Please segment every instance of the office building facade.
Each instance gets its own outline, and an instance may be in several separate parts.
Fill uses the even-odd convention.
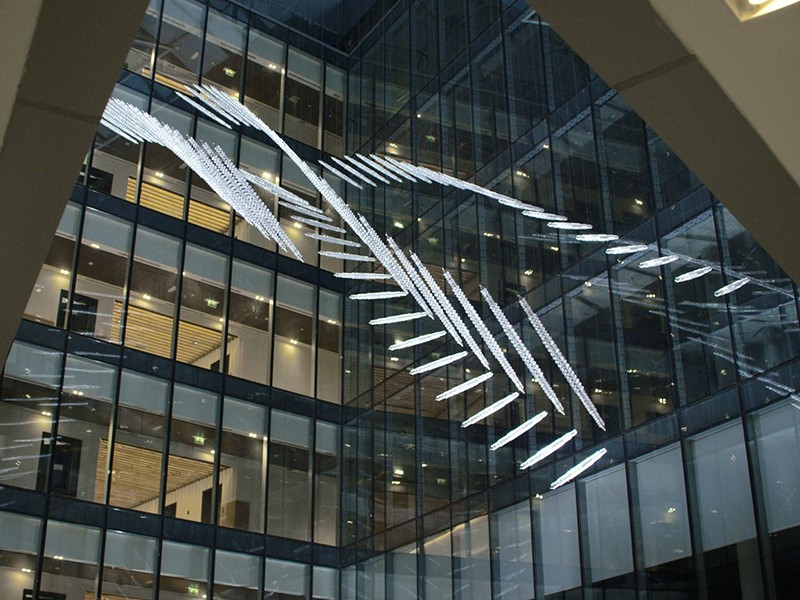
[[[461,422],[515,389],[501,370],[480,387],[441,402],[435,396],[483,372],[475,357],[414,377],[408,368],[458,352],[452,339],[391,351],[391,345],[440,328],[428,319],[372,327],[368,321],[414,308],[414,301],[357,301],[352,293],[396,289],[393,285],[336,278],[335,273],[373,268],[317,253],[341,247],[304,235],[316,231],[270,194],[261,195],[305,258],[302,263],[264,238],[166,147],[135,142],[101,126],[80,173],[31,296],[4,371],[0,417],[0,585],[5,597],[75,600],[87,598],[475,598],[792,598],[798,582],[800,400],[794,394],[800,374],[800,333],[796,286],[646,124],[524,2],[429,0],[359,3],[335,17],[258,2],[151,0],[113,94],[198,140],[218,145],[245,171],[280,185],[316,206],[328,209],[306,177],[266,136],[247,127],[229,128],[182,98],[186,84],[212,84],[239,100],[282,136],[373,227],[416,254],[437,278],[443,268],[455,277],[524,382],[525,393],[493,416],[466,429]],[[411,181],[357,187],[317,163],[355,153],[382,155],[441,171],[620,237],[618,242],[586,241],[470,191]],[[489,445],[550,404],[480,296],[482,286],[497,300],[566,408],[495,452]],[[598,429],[519,307],[517,297],[525,297],[565,355],[606,424]],[[575,428],[576,440],[531,469],[519,469],[526,457]],[[608,451],[590,471],[554,491],[550,483],[599,448]],[[620,245],[642,245],[634,254],[607,254]],[[658,256],[677,257],[669,264],[646,266]]]

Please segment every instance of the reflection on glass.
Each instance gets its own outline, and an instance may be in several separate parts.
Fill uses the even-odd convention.
[[[117,531],[108,531],[106,535],[102,584],[102,598],[125,598],[148,599],[153,597],[158,540],[154,538]]]
[[[212,9],[208,14],[206,41],[203,59],[203,83],[210,83],[238,99],[241,79],[242,63],[242,56],[245,43],[246,28],[242,23]]]
[[[221,357],[223,328],[225,311],[225,289],[228,276],[228,257],[192,244],[187,244],[183,270],[183,281],[181,291],[181,303],[176,356],[177,360],[215,371],[227,372],[229,356]]]
[[[188,213],[188,222],[225,235],[229,232],[231,212],[230,206],[220,198],[200,176],[193,174]],[[196,139],[201,143],[205,143],[213,148],[220,147],[230,159],[235,161],[236,153],[236,137],[235,133],[205,119],[199,119],[197,124]]]
[[[264,531],[264,510],[267,481],[266,477],[268,433],[267,411],[264,407],[226,397],[224,401],[221,440],[220,472],[219,525],[234,528],[260,532]]]
[[[133,228],[131,223],[88,207],[85,214],[75,285],[75,292],[72,298],[69,328],[73,332],[96,337],[114,343],[120,343],[123,323],[127,268]],[[57,325],[63,326],[65,314],[61,313]],[[66,291],[61,290],[62,297],[67,297]]]
[[[202,40],[205,13],[204,6],[193,0],[165,0],[156,65],[155,81],[178,90],[184,90],[183,85],[196,83],[201,60]]]
[[[277,285],[277,294],[275,310],[275,326],[273,386],[308,396],[313,396],[314,386],[314,325],[315,293],[314,286],[279,274]]]
[[[342,348],[341,339],[342,299],[341,295],[320,288],[318,317],[317,390],[317,398],[337,403],[341,403],[341,374],[342,370],[341,357]]]
[[[124,369],[121,375],[119,401],[111,464],[108,503],[113,506],[157,514],[160,508],[162,469],[162,455],[165,445],[164,433],[166,422],[165,418],[169,394],[169,385],[167,381]],[[107,454],[108,443],[101,440],[97,463],[104,462],[102,454]]]
[[[282,600],[309,600],[309,585],[310,569],[309,565],[268,558],[265,562],[264,592],[266,597],[274,598]]]
[[[499,600],[526,600],[534,597],[533,564],[533,553],[531,527],[531,511],[529,502],[523,502],[492,514],[492,544],[495,549],[493,557],[495,598]]]
[[[280,183],[280,160],[277,150],[252,140],[246,137],[241,137],[240,168],[276,184]],[[266,239],[256,228],[252,226],[237,214],[234,223],[234,238],[275,252],[276,246],[274,242]],[[277,210],[277,197],[256,186],[250,186],[258,194],[269,210],[275,214]]]
[[[311,419],[277,410],[272,411],[269,460],[268,518],[267,529],[268,534],[306,541],[311,541]]]
[[[203,547],[169,541],[165,540],[162,545],[161,560],[160,589],[159,598],[163,600],[184,600],[187,595],[200,598],[208,593],[209,556],[209,550]]]
[[[281,132],[280,114],[283,96],[282,89],[285,70],[285,44],[251,27],[249,35],[247,70],[245,90],[245,105],[263,120],[266,125]]]
[[[137,231],[135,249],[131,275],[131,288],[125,332],[125,345],[132,348],[168,358],[172,356],[174,323],[181,248],[180,240],[140,226]]]
[[[234,483],[231,469],[221,470],[218,485],[214,489],[214,457],[217,431],[219,396],[207,391],[176,384],[173,393],[166,495],[164,502],[164,515],[171,516],[196,522],[213,523],[217,498],[228,494]]]
[[[334,424],[316,421],[316,446],[314,472],[315,476],[314,537],[315,542],[332,546],[337,545],[338,536],[339,512],[339,428]]]
[[[313,147],[319,147],[320,101],[320,95],[322,76],[322,61],[289,47],[288,58],[288,73],[285,83],[285,118],[284,131],[286,135]]]
[[[74,255],[81,216],[81,209],[73,203],[68,203],[60,221],[46,258],[42,266],[22,317],[54,327],[59,319],[64,327],[64,314],[69,297],[70,277],[73,266]]]
[[[259,583],[261,567],[261,561],[259,557],[239,553],[217,550],[215,554],[214,587],[216,596],[230,600],[259,600]]]
[[[444,600],[453,600],[452,585],[453,570],[451,559],[451,534],[449,529],[439,534],[428,537],[423,542],[425,576],[424,581],[424,597],[437,598]]]
[[[3,559],[0,565],[0,585],[5,595],[10,598],[23,598],[24,590],[32,590],[40,545],[42,523],[40,519],[7,512],[0,512],[0,549]]]
[[[99,552],[102,531],[96,528],[50,520],[47,525],[44,553],[39,593],[39,598],[46,598],[50,594],[69,592],[68,598],[82,599],[86,597],[94,597],[97,584]]]
[[[5,367],[0,406],[0,439],[4,440],[0,450],[0,483],[23,488],[44,491],[46,482],[51,446],[51,436],[52,422],[58,402],[58,388],[63,357],[60,352],[15,341],[12,346]]]
[[[228,349],[228,372],[232,375],[265,384],[269,383],[271,348],[270,338],[273,301],[273,272],[234,258],[232,271],[229,302]]]

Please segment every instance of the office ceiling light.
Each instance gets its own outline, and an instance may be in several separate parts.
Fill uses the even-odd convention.
[[[539,383],[544,393],[560,413],[564,415],[564,409],[557,395],[548,382],[544,373],[511,324],[506,317],[502,310],[485,287],[480,286],[480,292],[485,301],[509,340],[510,341],[530,373]]]
[[[541,422],[549,414],[545,411],[543,411],[533,417],[515,428],[500,438],[490,446],[490,451],[495,451],[509,443],[524,434]]]
[[[503,370],[511,381],[520,392],[524,392],[524,386],[511,366],[501,348],[460,287],[449,272],[443,271],[445,279],[456,297],[465,313],[492,354],[501,366]]]
[[[455,354],[446,356],[442,358],[438,359],[411,369],[409,371],[410,375],[415,375],[425,373],[456,362],[466,357],[469,353],[466,351],[462,351]]]
[[[566,379],[568,384],[584,406],[589,414],[600,428],[605,430],[605,424],[596,407],[589,397],[579,379],[538,316],[524,298],[519,297],[519,303],[535,331],[542,341],[546,349]]]
[[[701,277],[709,273],[713,270],[711,266],[705,266],[688,272],[678,276],[674,278],[675,283],[680,283],[690,281]]]
[[[442,337],[446,335],[446,331],[442,330],[434,333],[421,335],[404,341],[395,343],[389,346],[389,351],[394,351],[419,345]]]
[[[515,400],[520,396],[519,392],[512,392],[512,393],[491,404],[491,405],[481,410],[471,417],[462,422],[461,427],[466,428],[480,421],[503,408]]]
[[[358,293],[350,295],[349,298],[353,300],[378,300],[399,298],[407,296],[408,292],[401,290],[397,291],[386,291],[378,292]]]
[[[542,448],[526,460],[520,464],[520,469],[524,470],[529,468],[555,452],[564,446],[577,436],[578,431],[574,429],[558,438],[554,441]]]
[[[777,10],[785,8],[794,4],[800,0],[725,0],[728,6],[741,22],[768,14]]]
[[[643,269],[655,267],[659,267],[676,261],[680,258],[676,255],[670,255],[666,256],[662,256],[641,262],[638,266]]]
[[[716,297],[721,297],[731,293],[739,289],[751,281],[747,276],[743,278],[738,280],[724,286],[716,290],[713,294]]]
[[[488,380],[493,376],[493,372],[487,372],[483,374],[462,383],[441,393],[435,397],[435,401],[440,401],[448,399],[475,387]]]
[[[649,249],[649,246],[644,244],[633,244],[635,245],[621,246],[617,246],[605,249],[605,253],[609,255],[623,255],[636,253],[646,251]]]
[[[569,482],[587,470],[602,458],[607,453],[607,449],[604,448],[594,453],[571,468],[561,476],[551,483],[550,489],[554,490]]]

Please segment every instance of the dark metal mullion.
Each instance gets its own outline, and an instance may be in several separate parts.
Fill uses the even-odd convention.
[[[216,560],[216,551],[219,515],[221,506],[220,479],[222,424],[224,416],[224,409],[225,387],[226,378],[223,377],[223,382],[221,391],[218,396],[219,400],[219,405],[217,408],[217,414],[216,433],[214,447],[214,457],[212,483],[212,507],[211,514],[212,536],[212,543],[209,549],[209,557],[207,589],[207,594],[210,598],[214,598],[214,579]]]
[[[695,507],[699,507],[699,501],[695,483],[697,480],[695,476],[693,467],[690,463],[690,458],[694,456],[692,447],[684,435],[680,432],[681,465],[688,510],[687,520],[689,527],[689,535],[692,554],[692,563],[695,570],[694,578],[699,596],[702,600],[707,599],[707,588],[704,552],[702,546],[701,517],[695,514]]]
[[[38,552],[33,580],[33,597],[38,599],[42,576],[45,548],[52,496],[49,490],[52,471],[52,450],[55,446],[58,433],[58,422],[63,394],[63,386],[66,372],[67,346],[66,341],[61,350],[62,354],[59,381],[55,389],[56,401],[51,419],[50,440],[50,447],[45,474],[44,489],[40,491],[44,494],[44,507]],[[84,223],[82,218],[80,230]]]

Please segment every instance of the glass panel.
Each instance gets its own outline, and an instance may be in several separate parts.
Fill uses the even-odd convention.
[[[201,598],[208,593],[209,550],[203,547],[167,541],[163,541],[162,552],[159,600],[182,600],[189,596]]]
[[[64,373],[63,398],[58,420],[56,443],[51,449],[52,455],[50,481],[50,491],[57,494],[101,503],[105,503],[105,494],[107,467],[107,452],[113,402],[116,395],[117,368],[102,363],[69,355],[67,359]],[[41,442],[50,445],[49,436]]]
[[[533,555],[531,521],[531,508],[529,502],[524,502],[497,512],[492,515],[492,537],[494,573],[494,598],[505,600],[527,600],[534,597],[534,588]]]
[[[337,545],[339,516],[339,427],[333,424],[317,421],[316,430],[315,477],[314,538],[315,542],[332,546]]]
[[[317,398],[337,403],[341,403],[342,344],[341,339],[342,307],[342,295],[320,289],[318,323],[317,384]]]
[[[266,490],[267,447],[268,437],[267,408],[226,397],[224,401],[223,414],[223,425],[221,437],[220,480],[221,488],[219,525],[260,532],[264,531],[264,510]]]
[[[145,149],[141,188],[138,197],[140,205],[178,219],[184,219],[184,197],[186,193],[186,180],[188,169],[183,161],[168,148],[155,144],[148,144]],[[159,101],[152,100],[151,115],[185,135],[191,135],[193,119],[190,114]],[[130,201],[134,201],[136,189],[129,181],[125,197]]]
[[[244,24],[214,10],[209,10],[203,62],[203,82],[212,84],[238,99],[241,81],[242,57],[245,43],[246,29]]]
[[[311,419],[273,409],[271,425],[272,438],[270,442],[268,503],[268,534],[307,541],[311,541]]]
[[[273,383],[275,387],[309,396],[314,395],[314,306],[315,291],[314,286],[279,274],[277,285],[277,299],[274,318],[275,326]]]
[[[259,583],[261,567],[260,557],[225,551],[217,550],[215,554],[216,558],[214,576],[215,596],[229,600],[259,600]]]
[[[546,595],[581,587],[581,573],[576,500],[574,485],[570,484],[560,490],[541,496],[537,495],[538,501],[534,501],[534,513],[536,518],[537,548],[541,548],[541,558],[543,574],[544,591]]]
[[[87,597],[94,598],[97,584],[98,571],[97,566],[100,548],[101,530],[84,526],[50,520],[47,525],[45,545],[39,594],[39,598],[53,597],[53,593],[65,594],[65,600],[83,600]]]
[[[158,543],[158,539],[117,531],[107,531],[106,540],[101,598],[110,600],[125,599],[153,599]]]
[[[710,597],[763,598],[762,580],[749,474],[742,425],[738,420],[689,439],[689,459],[688,469],[694,495],[695,513],[700,528],[695,534],[704,553],[705,581]]]
[[[8,598],[18,599],[25,598],[24,593],[32,591],[40,543],[42,524],[40,519],[6,512],[0,512],[0,550],[2,557],[0,564],[0,588]]]
[[[264,178],[275,184],[280,182],[280,159],[277,151],[261,143],[256,142],[246,137],[241,137],[240,168]],[[234,227],[234,237],[242,241],[275,251],[276,247],[274,242],[266,239],[257,229],[248,223],[236,213]],[[277,214],[277,197],[256,186],[251,186],[273,214]]]
[[[665,593],[669,591],[676,593],[692,588],[695,584],[689,528],[689,523],[680,446],[674,445],[645,456],[634,461],[635,485],[638,507],[637,516],[648,588]]]
[[[76,281],[69,326],[70,330],[85,335],[89,335],[114,343],[121,342],[128,259],[131,245],[133,228],[131,223],[90,208],[86,210],[80,250]],[[63,317],[60,313],[61,320],[56,324],[63,325]],[[60,294],[65,297],[63,289]]]
[[[228,372],[232,375],[265,384],[269,383],[271,351],[271,341],[270,337],[273,287],[273,272],[234,258],[229,302],[228,349],[229,360]]]
[[[285,70],[285,44],[251,27],[249,35],[247,70],[245,93],[245,104],[271,128],[280,131],[280,117],[283,81]]]
[[[181,244],[179,240],[152,230],[140,227],[137,231],[136,242],[131,278],[131,288],[125,332],[125,345],[140,350],[165,357],[172,357],[174,320],[180,260]]]
[[[394,600],[414,600],[418,598],[417,591],[417,547],[415,542],[406,546],[394,550],[387,555],[387,567],[386,571],[388,596]]]
[[[140,145],[136,144],[101,125],[98,129],[95,139],[92,163],[89,173],[88,186],[98,191],[134,202],[136,198]],[[113,97],[131,104],[142,110],[147,110],[147,96],[117,84],[113,92]]]
[[[632,588],[632,583],[626,575],[632,574],[633,568],[628,497],[625,467],[621,466],[584,479],[581,488],[586,527],[583,534],[590,579],[596,587],[609,590],[613,593],[624,588]]]
[[[448,530],[439,534],[426,538],[423,543],[425,576],[423,584],[425,597],[449,600],[453,599],[453,585],[452,581],[453,571],[451,560],[451,534]]]
[[[164,435],[166,410],[169,393],[169,382],[124,369],[121,376],[117,421],[114,440],[109,497],[109,505],[152,513],[159,513],[162,467],[162,455],[165,445]],[[104,454],[103,443],[101,439],[100,455]]]
[[[231,207],[219,197],[199,175],[193,172],[188,214],[188,222],[228,236],[230,226],[231,212]],[[196,138],[199,142],[204,142],[213,148],[219,146],[234,163],[236,159],[236,134],[231,131],[202,119],[198,119]]]
[[[200,367],[217,371],[228,369],[220,369],[220,362],[225,309],[225,288],[228,272],[228,258],[224,255],[187,243],[184,264],[180,316],[176,357],[180,361]],[[229,357],[226,355],[224,366],[228,364]]]
[[[320,97],[320,92],[322,76],[322,64],[319,60],[291,48],[288,53],[288,75],[286,79],[285,102],[285,120],[284,133],[288,136],[313,147],[319,147]]]
[[[475,600],[491,598],[491,582],[489,556],[489,520],[485,515],[471,520],[467,524],[455,526],[452,532],[455,598]]]
[[[70,279],[81,216],[81,208],[73,203],[68,203],[59,223],[58,227],[27,304],[23,317],[27,319],[54,327],[59,320],[64,327],[64,315],[70,287]]]
[[[156,53],[156,38],[158,34],[158,21],[161,8],[162,0],[151,0],[140,24],[125,61],[124,68],[149,79]]]
[[[218,486],[214,491],[214,458],[219,397],[208,391],[177,384],[174,385],[166,495],[164,511],[165,515],[198,522],[213,523],[215,506],[218,498],[228,493],[227,487],[232,484],[221,476]]]
[[[339,573],[338,569],[317,566],[313,566],[313,600],[339,600]]]
[[[57,387],[61,377],[63,355],[59,352],[15,341],[12,346],[5,367],[0,408],[0,483],[28,489],[45,490],[50,448],[52,421],[58,401]]]
[[[277,600],[288,600],[301,599],[305,600],[309,599],[310,569],[307,565],[269,558],[265,562],[265,582],[264,589],[266,597],[273,598]]]
[[[202,5],[192,0],[165,0],[156,66],[155,81],[178,90],[184,90],[183,85],[196,83],[199,69],[205,11]]]
[[[771,550],[774,582],[779,598],[791,598],[797,589],[797,557],[800,550],[800,503],[795,501],[800,487],[800,411],[793,400],[755,415],[753,419],[755,446],[763,501]]]
[[[344,111],[345,101],[344,96],[346,75],[343,71],[331,66],[327,66],[325,80],[325,111],[323,117],[323,146],[326,152],[335,155],[342,155],[344,151]]]

